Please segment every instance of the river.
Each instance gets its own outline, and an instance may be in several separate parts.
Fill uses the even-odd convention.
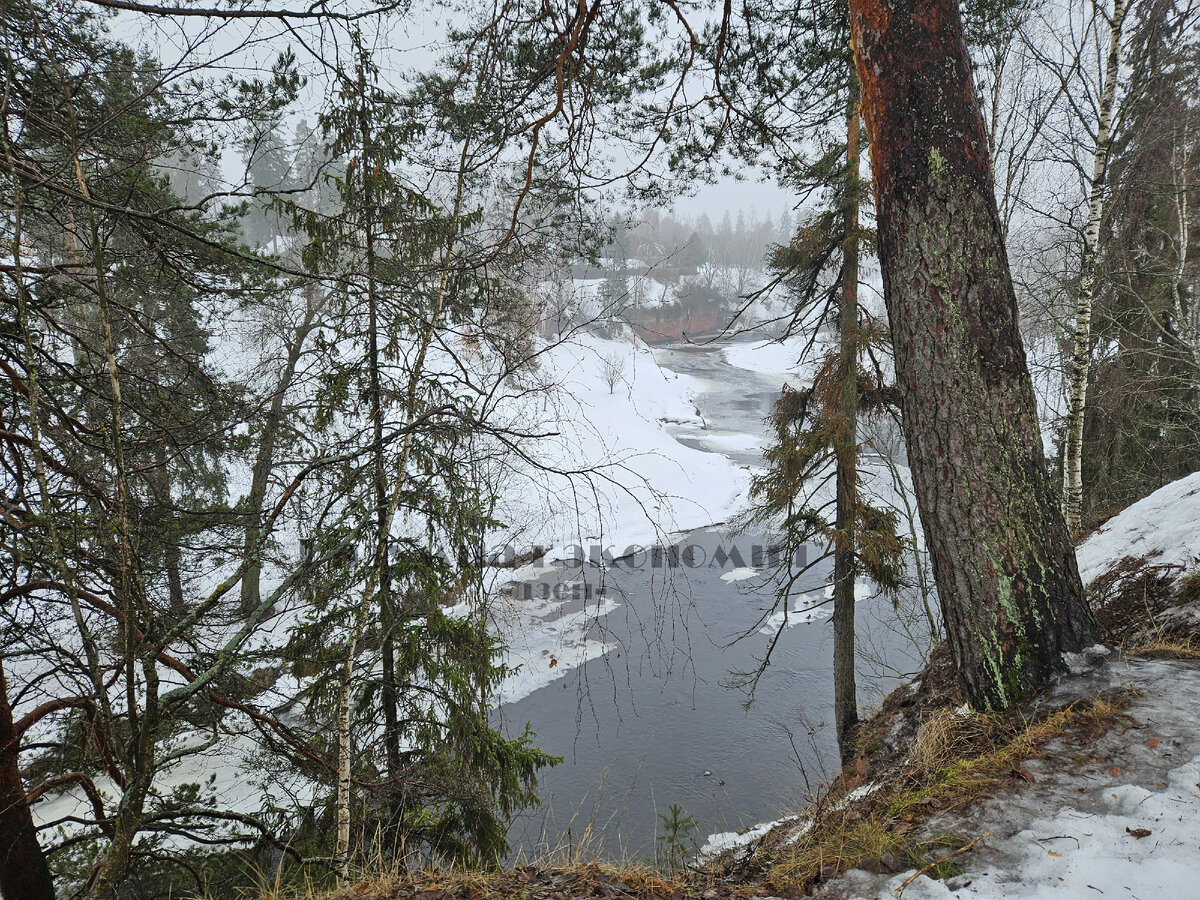
[[[709,833],[736,830],[797,811],[838,770],[832,718],[832,634],[826,605],[793,615],[758,683],[753,704],[737,674],[754,671],[770,643],[758,620],[773,603],[772,591],[748,570],[760,567],[768,540],[759,534],[735,534],[718,525],[691,532],[670,547],[601,565],[565,565],[517,588],[529,595],[575,596],[575,601],[555,614],[566,615],[613,600],[617,607],[593,620],[589,636],[613,649],[498,712],[508,733],[517,734],[530,722],[541,747],[565,760],[540,776],[541,807],[516,819],[509,833],[515,852],[530,855],[555,846],[621,859],[651,857],[664,826],[660,818],[675,803],[696,820],[688,842],[697,847]],[[724,454],[740,465],[761,466],[757,442],[766,441],[766,418],[783,379],[732,367],[716,347],[656,350],[660,366],[697,378],[705,390],[696,398],[706,429],[679,429],[680,444]],[[876,702],[896,682],[879,671],[910,672],[917,667],[915,646],[898,625],[891,601],[873,596],[864,584],[856,612],[861,656],[876,657],[876,665],[860,665],[859,706]],[[831,564],[816,565],[797,586],[813,603],[823,599]]]

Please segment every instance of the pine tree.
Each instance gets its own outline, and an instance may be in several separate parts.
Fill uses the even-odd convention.
[[[735,132],[755,155],[764,141],[773,148],[781,180],[801,196],[820,197],[820,205],[770,257],[771,266],[789,289],[786,334],[814,333],[806,353],[819,357],[814,385],[802,391],[785,390],[772,416],[776,439],[766,452],[768,471],[752,483],[752,494],[766,516],[783,515],[783,546],[790,560],[802,546],[820,538],[833,558],[834,692],[837,739],[843,765],[853,760],[858,716],[855,657],[855,587],[859,574],[870,574],[886,591],[895,592],[902,582],[903,546],[896,534],[897,515],[868,504],[860,489],[860,420],[864,405],[882,413],[884,392],[880,373],[868,374],[861,363],[872,345],[880,345],[880,331],[859,303],[860,255],[868,236],[860,224],[863,188],[859,173],[862,150],[858,85],[849,48],[849,24],[845,9],[820,2],[802,6],[803,39],[781,27],[795,13],[774,4],[756,4],[755,13],[762,20],[747,27],[745,36],[725,32],[724,59],[717,57],[729,94],[752,97]],[[805,128],[819,140],[817,153],[798,153],[792,145],[793,129]],[[836,330],[836,344],[823,354],[814,335],[826,324]],[[816,497],[832,481],[835,513],[831,522]],[[792,112],[791,95],[808,96],[802,121]],[[790,573],[781,586],[779,600],[786,605],[796,573]],[[762,78],[764,60],[773,78]],[[739,215],[738,235],[747,230]]]
[[[1079,651],[1094,641],[1097,629],[1085,601],[1071,542],[1047,475],[1033,391],[1017,324],[1017,310],[993,187],[986,131],[977,103],[958,4],[947,0],[915,4],[852,0],[851,16],[875,181],[880,252],[910,463],[953,656],[968,697],[977,708],[1005,708],[1063,668],[1062,653]]]

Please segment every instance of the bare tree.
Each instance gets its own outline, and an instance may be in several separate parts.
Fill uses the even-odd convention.
[[[615,350],[603,359],[601,371],[605,383],[609,388],[611,394],[613,393],[617,384],[623,381],[626,365],[626,357]]]

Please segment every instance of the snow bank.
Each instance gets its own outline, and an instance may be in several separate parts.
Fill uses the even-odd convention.
[[[700,860],[712,858],[728,850],[746,846],[761,838],[775,828],[788,823],[800,821],[798,816],[791,816],[778,820],[759,824],[742,832],[724,832],[709,835],[706,842],[698,852]]]
[[[1154,563],[1182,565],[1190,569],[1200,567],[1200,471],[1169,484],[1132,505],[1106,523],[1079,546],[1076,553],[1081,575],[1085,585],[1126,556],[1153,557]]]
[[[761,823],[741,832],[724,832],[709,835],[706,842],[697,853],[700,861],[709,860],[728,850],[747,846],[780,826],[794,824],[790,832],[785,838],[786,843],[795,842],[808,833],[813,825],[812,819],[794,815],[770,822]],[[878,791],[883,786],[874,782],[858,786],[828,808],[828,813],[836,813]]]
[[[798,362],[807,349],[809,340],[808,336],[797,336],[780,341],[768,340],[733,344],[722,349],[722,353],[728,363],[735,367],[768,375],[787,376],[798,376],[809,383],[816,368],[816,358],[820,356],[824,348],[819,338],[802,370]]]
[[[668,431],[669,425],[702,424],[692,399],[700,389],[694,378],[661,370],[646,344],[634,337],[612,340],[585,333],[546,348],[539,358],[541,374],[553,387],[536,399],[522,398],[509,413],[527,431],[543,435],[521,443],[528,460],[507,472],[497,516],[511,526],[507,539],[517,546],[539,545],[554,548],[549,558],[569,558],[573,547],[596,544],[615,549],[660,543],[668,533],[685,531],[728,519],[741,504],[748,489],[748,473],[724,456],[682,446]]]

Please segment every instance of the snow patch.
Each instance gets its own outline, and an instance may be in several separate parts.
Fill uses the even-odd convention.
[[[1151,557],[1155,564],[1175,564],[1190,569],[1200,566],[1200,471],[1164,486],[1126,509],[1103,525],[1077,548],[1076,553],[1082,579],[1086,585],[1126,556]]]
[[[810,340],[809,336],[796,336],[779,341],[772,340],[738,343],[725,347],[721,351],[728,363],[734,367],[769,375],[798,377],[806,383],[810,383],[818,365],[820,357],[827,348],[819,338],[808,353],[805,364],[801,366],[799,361],[806,353]]]
[[[706,842],[697,853],[701,860],[713,857],[728,850],[744,847],[761,838],[775,828],[791,822],[798,822],[800,817],[790,816],[775,821],[758,824],[742,832],[724,832],[709,835]]]
[[[747,567],[738,567],[720,576],[720,579],[725,582],[736,582],[750,579],[759,574],[756,569]]]
[[[1111,651],[1103,645],[1097,644],[1083,650],[1079,653],[1065,653],[1063,657],[1069,672],[1073,675],[1083,674],[1093,669],[1099,664],[1104,661]]]
[[[1183,898],[1196,896],[1197,849],[1200,845],[1200,796],[1195,789],[1200,778],[1200,756],[1171,771],[1166,788],[1156,793],[1133,785],[1100,788],[1107,811],[1100,813],[1068,807],[1028,822],[1028,827],[1005,839],[994,835],[984,839],[990,850],[1006,862],[1001,864],[989,863],[984,872],[973,871],[945,882],[920,877],[904,890],[906,900],[945,900],[962,897],[1001,900],[1050,897],[1089,898],[1100,896]],[[854,888],[868,888],[870,881],[858,872],[840,882],[850,897],[876,896],[876,892],[860,893]],[[912,875],[911,871],[893,876],[877,893],[889,897]]]
[[[500,538],[521,546],[538,545],[560,548],[597,543],[613,549],[662,544],[665,532],[686,531],[728,519],[748,497],[749,473],[723,455],[682,446],[668,430],[670,425],[704,425],[696,412],[694,396],[702,389],[696,379],[662,370],[647,345],[635,337],[614,340],[583,332],[542,350],[539,377],[548,389],[534,395],[516,388],[503,406],[516,427],[540,434],[521,445],[529,460],[503,473],[503,495],[495,513],[510,526]],[[621,374],[614,385],[605,381],[606,362],[616,361]]]

